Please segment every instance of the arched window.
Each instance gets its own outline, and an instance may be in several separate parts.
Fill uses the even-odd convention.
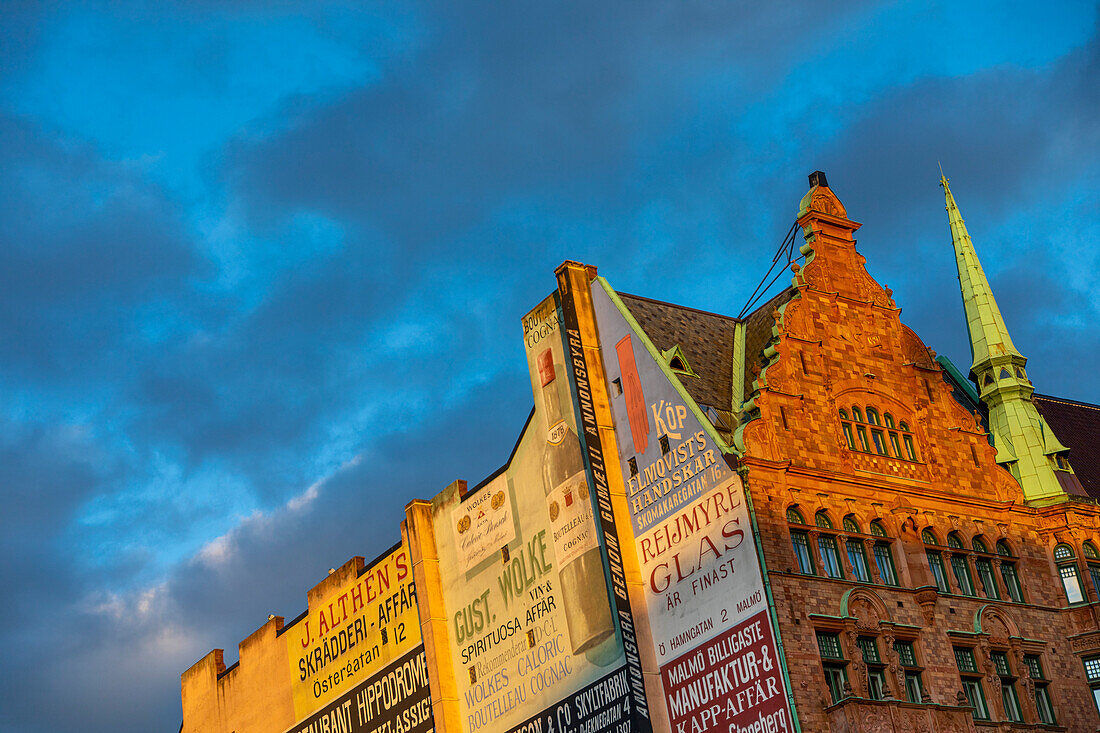
[[[863,540],[857,537],[847,537],[845,541],[845,547],[854,578],[861,582],[871,582],[868,566],[866,552]],[[842,520],[842,526],[845,531],[853,533],[861,533],[854,515],[848,514]]]
[[[848,414],[844,409],[840,409],[839,413],[841,420],[841,425],[847,446],[849,450],[856,450],[854,439],[853,427],[849,419]]]
[[[839,550],[836,537],[831,534],[821,533],[818,537],[818,547],[824,573],[828,577],[840,579],[844,577],[840,559]],[[831,530],[834,526],[825,511],[818,511],[815,515],[815,526]]]
[[[1083,586],[1080,581],[1078,568],[1075,559],[1075,552],[1069,544],[1061,543],[1056,546],[1053,553],[1058,566],[1059,573],[1068,603],[1072,604],[1081,603],[1087,601]]]
[[[903,421],[899,423],[899,428],[902,433],[902,438],[908,459],[914,463],[919,459],[916,453],[912,436],[908,426],[906,422]]]
[[[816,575],[813,557],[810,547],[808,533],[803,529],[795,529],[791,528],[790,533],[794,555],[801,574]],[[805,521],[799,510],[793,506],[787,509],[786,516],[789,523],[797,525],[805,525]]]
[[[926,555],[934,580],[939,591],[943,593],[950,593],[950,588],[948,581],[942,554],[939,550],[926,549]],[[938,541],[931,529],[926,529],[921,532],[922,541],[927,545],[934,546],[938,546]]]
[[[895,417],[890,413],[881,413],[876,407],[868,405],[863,408],[857,405],[852,405],[849,411],[842,408],[838,410],[845,442],[849,449],[914,462],[918,460],[914,439],[905,420],[895,424]]]
[[[1017,570],[1017,564],[1014,558],[1014,554],[1006,541],[1002,539],[997,541],[996,546],[997,553],[1001,558],[1001,576],[1011,600],[1020,603],[1024,602],[1022,589]]]
[[[951,553],[950,558],[951,567],[958,589],[961,594],[973,596],[976,594],[966,555],[959,553]],[[947,544],[949,548],[961,550],[964,546],[957,532],[950,532],[947,538]]]
[[[971,545],[974,551],[981,554],[975,557],[975,563],[979,584],[986,597],[995,600],[1000,600],[1000,592],[995,577],[992,558],[987,545],[979,535],[972,539]]]
[[[1090,579],[1096,592],[1100,595],[1100,553],[1092,542],[1086,540],[1082,547],[1082,554],[1086,559],[1086,563]]]
[[[885,527],[881,521],[877,519],[871,521],[869,526],[871,535],[879,538],[872,547],[872,552],[877,570],[882,581],[886,585],[895,586],[899,585],[896,568],[892,554],[891,542],[887,538]]]

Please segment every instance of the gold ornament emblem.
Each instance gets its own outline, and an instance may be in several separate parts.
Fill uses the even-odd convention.
[[[457,530],[459,534],[461,534],[469,530],[471,526],[471,520],[468,515],[464,515],[459,521],[457,526]]]
[[[491,504],[492,509],[497,510],[501,508],[504,504],[505,500],[505,495],[503,491],[499,491],[492,497]]]
[[[560,508],[558,503],[555,501],[550,503],[549,511],[550,517],[552,522],[556,520],[560,513]]]

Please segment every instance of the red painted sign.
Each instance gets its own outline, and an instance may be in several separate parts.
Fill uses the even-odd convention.
[[[781,669],[776,662],[776,649],[766,611],[762,611],[733,628],[677,658],[660,669],[673,733],[702,733],[706,731],[720,731],[724,733],[785,733],[793,730],[786,703]],[[694,637],[706,633],[707,629],[696,629],[692,627],[671,642],[689,645]]]

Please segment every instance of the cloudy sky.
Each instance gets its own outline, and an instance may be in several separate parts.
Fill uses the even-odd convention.
[[[937,166],[942,161],[1016,341],[1040,392],[1100,403],[1100,382],[1084,364],[1100,353],[1094,224],[1100,209],[1100,51],[1096,7],[1089,2],[881,3],[662,1],[352,2],[218,0],[42,3],[8,0],[0,11],[0,603],[0,731],[176,731],[180,722],[179,673],[215,646],[235,660],[237,642],[275,613],[291,618],[305,608],[305,590],[353,554],[373,556],[395,542],[406,501],[431,496],[454,478],[481,479],[504,461],[531,405],[518,319],[554,287],[553,267],[566,258],[594,263],[617,289],[732,315],[740,311],[795,215],[809,172],[821,168],[861,229],[859,246],[873,275],[893,288],[905,320],[933,347],[966,367],[969,356]]]

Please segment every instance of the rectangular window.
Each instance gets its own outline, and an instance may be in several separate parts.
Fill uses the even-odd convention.
[[[1052,702],[1050,697],[1048,684],[1035,684],[1035,700],[1039,718],[1042,723],[1050,725],[1056,724],[1056,719],[1054,713]]]
[[[920,669],[916,667],[916,659],[913,642],[906,640],[895,640],[894,649],[904,670],[905,694],[909,702],[918,703],[922,702],[923,688]]]
[[[954,653],[958,669],[962,672],[977,673],[976,663],[973,654],[973,650],[968,648],[954,648]]]
[[[1022,591],[1014,563],[1002,561],[1001,566],[1001,574],[1010,597],[1014,602],[1023,603]]]
[[[883,668],[868,668],[868,690],[870,699],[877,700],[885,699],[887,687],[885,673]]]
[[[902,458],[902,454],[897,433],[893,432],[889,432],[889,438],[892,449],[892,453],[895,457]]]
[[[873,548],[873,553],[880,576],[885,584],[893,586],[897,586],[898,582],[890,548],[888,544],[880,542],[875,544]]]
[[[972,649],[957,647],[953,649],[963,688],[972,709],[972,716],[978,720],[989,720],[989,713],[984,696],[980,677],[962,676],[966,674],[977,674],[978,671]]]
[[[820,655],[823,660],[823,669],[826,683],[829,690],[831,699],[834,704],[843,699],[843,691],[847,678],[843,655],[838,633],[818,632],[816,636]]]
[[[999,590],[995,580],[992,563],[988,558],[978,558],[975,562],[977,572],[982,589],[987,598],[999,600],[1000,598]]]
[[[825,575],[831,578],[843,578],[843,573],[840,562],[838,550],[835,537],[830,535],[821,535],[818,539],[819,548],[824,571]]]
[[[918,671],[905,670],[905,680],[906,696],[908,701],[914,703],[918,703],[922,702],[923,692],[923,687],[921,679],[921,673]]]
[[[857,425],[856,429],[862,451],[866,452],[870,452],[867,435],[865,428],[861,426]]]
[[[949,594],[950,590],[941,554],[938,552],[927,551],[926,554],[936,585],[940,592]]]
[[[962,678],[962,685],[970,706],[972,707],[972,716],[977,720],[989,720],[990,718],[980,680],[980,678]]]
[[[1007,676],[1010,674],[1007,653],[999,651],[995,651],[991,653],[991,658],[994,664],[995,669],[998,675]]]
[[[959,555],[951,555],[951,565],[960,593],[967,595],[974,596],[975,592],[968,565],[965,556]]]
[[[1001,688],[1002,701],[1007,719],[1014,722],[1022,722],[1023,718],[1017,694],[1013,683],[1005,679],[1002,679]]]
[[[838,634],[834,633],[818,632],[817,639],[820,654],[822,658],[829,659],[836,659],[840,660],[844,659],[841,649]]]
[[[815,574],[814,564],[806,532],[800,531],[791,531],[791,536],[794,553],[799,566],[799,570],[802,574],[813,575]]]
[[[1089,575],[1095,591],[1100,595],[1100,565],[1089,563],[1088,565]]]
[[[1034,684],[1034,690],[1037,713],[1041,723],[1052,725],[1056,723],[1051,698],[1049,692],[1049,687],[1042,668],[1040,656],[1036,655],[1024,655],[1024,661],[1028,674]]]
[[[1023,660],[1028,671],[1029,677],[1035,680],[1040,680],[1045,678],[1042,670],[1040,658],[1036,655],[1025,655]]]
[[[876,639],[872,637],[858,637],[857,644],[861,650],[863,661],[870,663],[880,663],[881,661],[877,647]]]
[[[864,547],[862,541],[858,540],[848,539],[846,543],[847,554],[856,580],[863,582],[870,582]]]
[[[1059,571],[1067,600],[1071,604],[1083,602],[1085,600],[1082,588],[1079,580],[1077,568],[1075,564],[1068,564],[1059,566]]]
[[[829,690],[831,699],[833,704],[840,702],[844,697],[844,688],[847,681],[846,670],[844,666],[832,664],[824,664],[823,667],[826,683]]]
[[[1083,660],[1086,673],[1086,677],[1090,684],[1097,708],[1100,710],[1100,657],[1091,657]]]
[[[899,660],[902,666],[916,666],[916,662],[913,642],[909,641],[895,641],[894,648],[899,657]]]

